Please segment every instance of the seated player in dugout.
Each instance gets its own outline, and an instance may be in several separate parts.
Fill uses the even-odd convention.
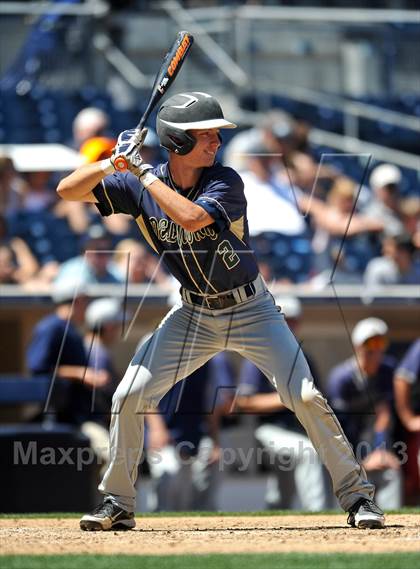
[[[169,312],[146,343],[135,354],[114,395],[110,431],[111,460],[99,488],[104,495],[103,503],[80,520],[82,530],[106,530],[135,527],[136,487],[137,469],[143,446],[144,414],[156,408],[160,400],[173,385],[197,369],[216,354],[224,350],[238,352],[257,366],[277,389],[282,403],[294,412],[329,471],[335,493],[343,510],[348,511],[348,524],[360,528],[383,528],[384,514],[373,501],[374,487],[357,461],[338,422],[323,396],[314,386],[310,370],[302,351],[259,273],[255,256],[250,248],[243,183],[237,172],[218,163],[215,156],[221,144],[220,130],[237,126],[225,119],[218,101],[207,93],[191,92],[172,96],[163,103],[157,114],[157,131],[161,144],[169,153],[169,161],[153,167],[143,162],[140,149],[146,133],[132,130],[121,133],[113,156],[107,160],[82,166],[61,181],[57,190],[62,199],[96,203],[101,215],[124,213],[132,215],[146,239],[181,285],[181,299]],[[114,164],[122,158],[127,164],[128,172],[116,172]]]

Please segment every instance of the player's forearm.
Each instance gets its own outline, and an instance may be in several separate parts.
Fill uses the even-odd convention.
[[[257,394],[249,396],[239,396],[236,402],[236,406],[241,410],[250,413],[267,413],[279,411],[285,407],[281,402],[278,393],[274,392],[267,394]]]
[[[72,201],[85,201],[92,202],[96,201],[92,193],[92,191],[102,180],[106,175],[101,162],[98,162],[90,164],[84,165],[79,168],[61,180],[57,188],[57,192],[62,199]]]
[[[170,188],[160,180],[156,180],[148,186],[147,190],[162,209],[173,221],[188,231],[194,232],[212,223],[213,219],[209,216],[205,210]]]
[[[368,232],[379,232],[384,229],[384,225],[382,220],[376,220],[372,218],[365,216],[355,214],[352,218],[350,223],[348,227],[347,234],[349,236],[357,235],[361,233]]]
[[[71,380],[82,381],[86,373],[86,367],[82,366],[70,365],[63,365],[58,367],[57,376],[60,378]]]
[[[222,417],[229,415],[232,409],[233,397],[227,397],[225,401],[222,402],[215,405],[212,411],[207,417],[208,435],[215,445],[220,446],[220,432]]]
[[[375,421],[374,428],[376,432],[383,432],[389,429],[391,421],[391,412],[388,404],[384,403],[381,403],[377,405],[376,404],[375,409],[376,416]]]

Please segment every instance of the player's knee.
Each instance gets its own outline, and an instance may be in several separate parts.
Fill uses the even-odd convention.
[[[134,394],[128,389],[121,383],[115,392],[112,399],[112,409],[113,413],[120,413],[123,409],[128,410],[132,408],[134,403]]]
[[[301,405],[309,406],[317,403],[320,398],[323,399],[322,395],[316,387],[315,387],[313,379],[310,377],[304,377],[300,382],[294,382],[293,386],[290,390],[290,394],[292,398],[294,407]]]
[[[159,401],[160,397],[151,373],[145,368],[139,368],[134,376],[128,372],[119,385],[113,396],[112,403],[112,409],[115,414],[123,411],[137,413],[155,408]]]
[[[138,370],[135,376],[129,369],[118,386],[112,398],[112,408],[113,412],[121,412],[124,407],[124,409],[134,411],[142,397],[147,380],[142,370]]]

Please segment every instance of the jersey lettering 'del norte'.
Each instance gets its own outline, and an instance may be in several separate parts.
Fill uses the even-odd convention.
[[[170,174],[168,163],[159,165],[152,171],[162,182],[206,210],[215,222],[195,232],[187,231],[170,219],[144,188],[138,178],[130,173],[116,173],[106,177],[93,191],[101,215],[106,216],[116,213],[130,214],[135,220],[147,242],[161,256],[166,266],[183,287],[198,294],[215,294],[241,286],[255,279],[258,273],[257,263],[249,244],[248,222],[246,216],[246,201],[240,176],[232,169],[217,163],[208,168],[204,168],[199,180],[193,188],[182,191],[175,186]]]

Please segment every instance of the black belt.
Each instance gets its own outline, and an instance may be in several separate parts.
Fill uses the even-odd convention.
[[[189,291],[187,294],[182,296],[185,297],[193,304],[207,308],[217,310],[228,308],[245,301],[243,298],[239,299],[235,298],[233,291],[228,293],[215,296],[201,296]],[[247,300],[248,299],[254,296],[256,291],[255,286],[252,282],[236,289],[239,298],[244,296]]]

